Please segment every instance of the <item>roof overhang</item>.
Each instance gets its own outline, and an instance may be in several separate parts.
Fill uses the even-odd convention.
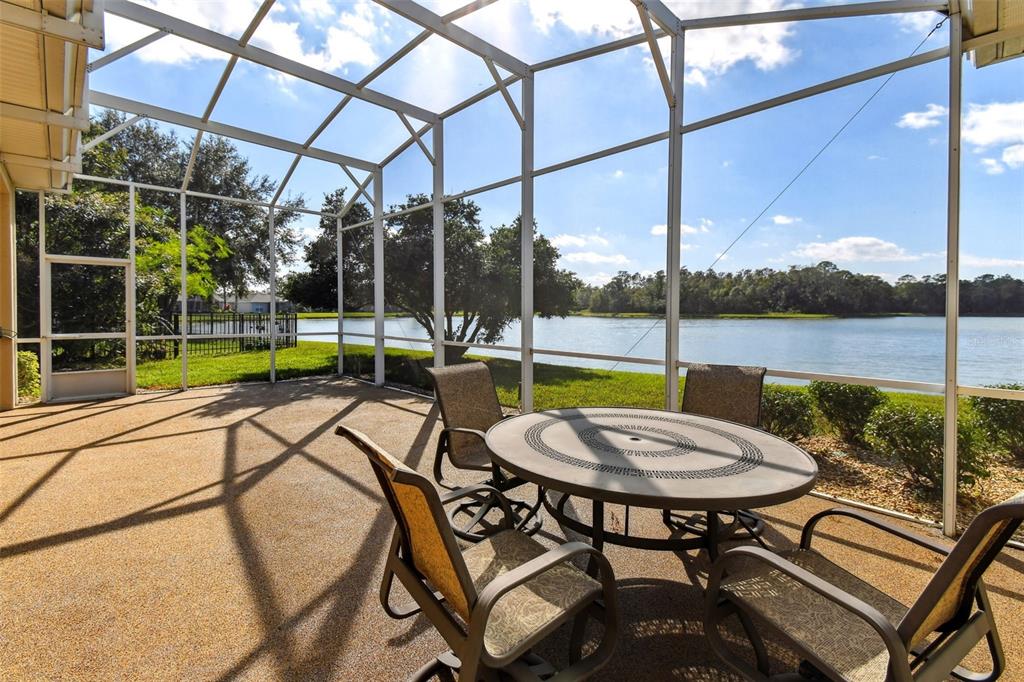
[[[1006,38],[971,51],[969,57],[977,68],[1019,57],[1024,53],[1024,0],[965,0],[963,8],[965,27],[970,37],[978,37],[994,34],[1005,34]]]
[[[74,174],[81,169],[80,154],[81,132],[88,128],[88,110],[86,72],[88,47],[103,48],[102,0],[0,0],[0,163],[18,189],[68,190]]]

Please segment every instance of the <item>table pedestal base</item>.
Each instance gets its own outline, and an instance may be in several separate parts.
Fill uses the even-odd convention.
[[[571,517],[563,510],[571,495],[562,494],[553,505],[548,495],[543,496],[544,507],[558,523],[575,532],[591,538],[591,544],[601,552],[605,542],[612,544],[638,549],[676,552],[697,549],[707,549],[712,560],[717,559],[719,542],[730,539],[741,525],[759,535],[764,523],[756,516],[756,522],[749,525],[740,521],[739,515],[746,512],[704,512],[704,527],[689,523],[678,523],[667,509],[663,512],[666,523],[671,528],[688,533],[691,537],[654,538],[630,535],[626,533],[619,533],[606,530],[604,526],[604,501],[592,500],[592,526]],[[727,513],[734,515],[733,523],[721,524],[718,514]]]

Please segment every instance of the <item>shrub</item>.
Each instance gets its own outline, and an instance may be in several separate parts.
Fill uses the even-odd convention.
[[[17,379],[19,397],[26,398],[34,398],[39,396],[40,390],[40,369],[38,357],[34,352],[28,351],[18,351],[17,356],[17,370],[18,374]]]
[[[970,397],[970,403],[982,429],[992,444],[1006,451],[1019,461],[1024,462],[1024,401],[976,397]],[[1024,390],[1024,384],[1001,384],[993,387],[1015,390]]]
[[[865,439],[877,452],[895,457],[902,465],[915,488],[929,495],[936,495],[941,491],[943,475],[943,416],[940,411],[905,404],[901,405],[882,404],[873,411],[865,428]],[[988,475],[983,454],[982,440],[976,421],[963,417],[958,425],[958,486],[969,485]]]
[[[761,424],[764,429],[773,434],[791,441],[807,437],[812,433],[814,425],[813,414],[813,403],[807,391],[798,387],[784,387],[769,384],[765,386],[761,406]]]
[[[860,442],[866,425],[873,410],[887,400],[884,394],[875,387],[819,381],[812,381],[807,389],[823,416],[846,442]]]

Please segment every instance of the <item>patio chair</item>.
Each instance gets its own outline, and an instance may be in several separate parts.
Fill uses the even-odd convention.
[[[766,369],[762,367],[704,364],[691,364],[686,371],[681,412],[722,419],[760,429],[760,421],[763,384]],[[763,519],[757,514],[748,510],[722,510],[733,517],[731,524],[722,524],[723,534],[742,526],[753,538],[758,538],[763,531]],[[706,529],[698,529],[689,521],[679,520],[678,525],[692,532],[707,532]],[[663,515],[664,522],[671,527],[676,527],[677,521],[673,515],[666,511]]]
[[[681,412],[723,419],[759,429],[764,375],[766,368],[725,365],[695,364],[687,368]]]
[[[769,664],[764,647],[750,619],[756,615],[792,644],[806,660],[799,666],[803,677],[814,679],[899,682],[953,679],[979,681],[997,680],[1006,666],[992,609],[981,577],[1024,519],[1024,490],[1015,496],[980,513],[951,549],[858,511],[841,507],[814,515],[804,527],[799,548],[777,554],[750,545],[725,551],[711,568],[706,596],[705,630],[712,648],[731,669],[751,680],[769,680]],[[945,558],[914,603],[908,607],[830,561],[810,547],[817,522],[831,516],[848,517],[935,552]],[[719,623],[730,614],[737,614],[755,650],[756,670],[727,649],[718,630]],[[960,667],[960,662],[984,637],[993,667],[981,675]]]
[[[391,618],[404,619],[422,612],[452,649],[419,669],[411,679],[424,680],[444,672],[456,672],[459,681],[497,680],[499,671],[517,680],[551,679],[561,681],[583,680],[606,664],[614,651],[618,630],[618,613],[614,574],[605,556],[589,545],[574,541],[548,550],[537,541],[512,527],[514,519],[509,501],[496,489],[481,483],[448,493],[443,499],[428,479],[398,461],[358,431],[340,424],[335,431],[360,449],[369,460],[397,523],[386,561],[380,592],[381,605]],[[461,551],[442,507],[468,497],[490,496],[505,514],[502,529]],[[549,679],[555,670],[530,649],[562,625],[572,622],[569,666]],[[584,632],[589,617],[602,622],[605,631],[597,648],[584,659],[581,655]],[[395,576],[416,603],[401,609],[391,605],[390,597]],[[590,556],[599,568],[597,580],[571,563],[583,554]]]
[[[453,491],[457,486],[444,478],[443,465],[445,456],[456,469],[491,472],[490,478],[483,482],[504,492],[527,483],[521,479],[507,476],[493,463],[485,441],[485,432],[504,417],[490,370],[484,362],[469,362],[441,368],[425,368],[433,382],[444,425],[438,442],[433,465],[433,477],[438,484]],[[485,502],[471,501],[459,505],[450,511],[449,519],[458,537],[474,541],[482,539],[484,535],[472,531],[494,508],[495,503],[489,498]],[[537,532],[542,524],[538,513],[542,504],[543,491],[538,489],[537,502],[532,505],[517,500],[511,502],[518,519],[516,527],[530,534]],[[470,516],[469,521],[461,526],[456,520],[460,516]]]

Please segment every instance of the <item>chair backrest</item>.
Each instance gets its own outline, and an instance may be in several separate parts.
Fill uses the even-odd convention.
[[[402,544],[403,556],[437,590],[443,594],[447,602],[464,620],[468,620],[470,607],[476,600],[475,590],[436,489],[424,476],[406,466],[381,448],[359,431],[340,424],[336,429],[336,433],[345,437],[367,456],[397,522]]]
[[[686,373],[682,406],[682,412],[723,419],[753,427],[760,427],[761,399],[766,368],[724,365],[695,364],[689,366]]]
[[[948,632],[962,627],[972,612],[976,588],[981,577],[1024,520],[1024,489],[1002,503],[989,507],[976,516],[930,580],[922,593],[909,610],[898,627],[901,638],[911,647],[920,643],[933,632]]]
[[[467,428],[485,431],[502,419],[503,415],[490,370],[484,362],[471,362],[440,368],[426,368],[432,378],[444,425],[448,428]],[[467,434],[453,433],[450,440],[452,461],[458,466],[466,449],[480,446],[480,440]]]

